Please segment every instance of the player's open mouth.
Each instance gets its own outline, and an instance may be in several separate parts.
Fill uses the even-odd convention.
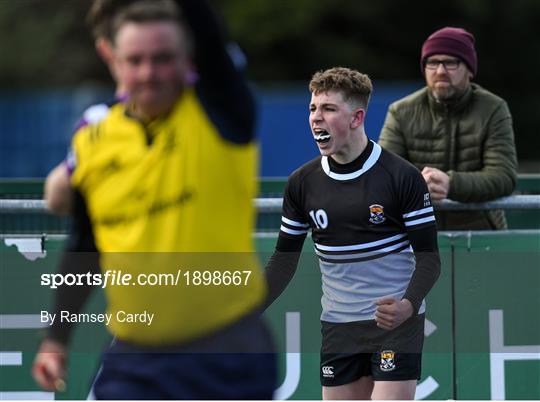
[[[316,142],[321,143],[327,143],[330,139],[331,138],[329,133],[325,130],[318,129],[314,129],[314,137]]]

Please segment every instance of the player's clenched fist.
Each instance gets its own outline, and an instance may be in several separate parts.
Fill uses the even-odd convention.
[[[391,330],[397,327],[411,316],[413,312],[413,307],[409,300],[405,299],[399,301],[392,298],[384,298],[376,301],[377,308],[375,315],[375,319],[377,326],[383,329]]]

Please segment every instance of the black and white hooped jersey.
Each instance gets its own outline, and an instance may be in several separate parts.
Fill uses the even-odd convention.
[[[434,213],[426,183],[418,170],[412,165],[398,156],[384,150],[376,143],[369,141],[365,150],[356,160],[342,166],[328,157],[318,157],[299,168],[290,176],[285,191],[280,236],[292,239],[303,239],[311,228],[316,253],[319,258],[323,290],[321,319],[330,322],[347,322],[373,319],[376,308],[375,301],[384,297],[391,297],[400,300],[405,293],[415,267],[415,259],[407,233],[436,224]],[[421,303],[419,314],[425,310],[425,302]]]

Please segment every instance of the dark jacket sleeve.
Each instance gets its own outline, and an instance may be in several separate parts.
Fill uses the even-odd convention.
[[[511,194],[515,188],[517,177],[517,160],[512,123],[512,118],[506,102],[501,101],[499,107],[495,110],[488,123],[486,137],[483,146],[482,153],[483,167],[480,171],[465,172],[449,171],[450,181],[450,189],[448,198],[460,202],[483,202]]]

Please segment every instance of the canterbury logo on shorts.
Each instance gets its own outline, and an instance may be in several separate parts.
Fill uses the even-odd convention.
[[[328,378],[334,378],[334,367],[332,366],[323,366],[321,369],[323,377]]]

